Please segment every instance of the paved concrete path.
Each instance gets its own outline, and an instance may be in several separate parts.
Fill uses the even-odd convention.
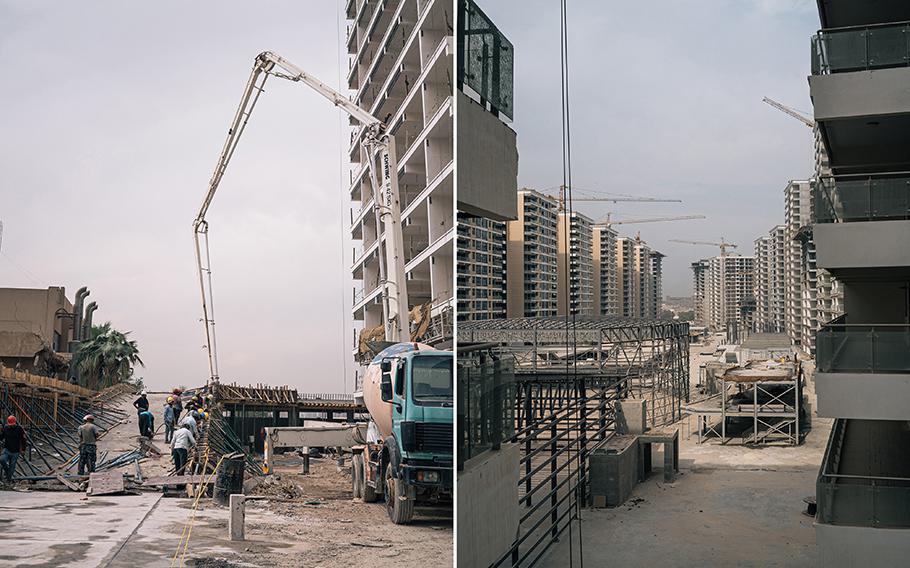
[[[5,491],[0,494],[0,565],[27,568],[48,568],[64,566],[76,568],[93,568],[107,565],[109,560],[139,527],[161,498],[161,494],[145,494],[137,496],[117,496],[88,498],[82,493],[56,492],[25,492]]]

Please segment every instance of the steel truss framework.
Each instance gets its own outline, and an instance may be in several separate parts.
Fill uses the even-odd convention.
[[[511,354],[515,361],[515,435],[509,440],[521,448],[519,482],[520,532],[512,546],[493,566],[534,566],[553,543],[574,529],[581,531],[579,520],[580,509],[588,504],[588,456],[591,451],[610,437],[615,429],[615,401],[631,397],[648,399],[651,425],[658,426],[672,423],[681,417],[682,403],[689,400],[689,356],[688,325],[674,322],[630,319],[577,318],[574,328],[564,318],[520,318],[459,323],[459,344],[494,344],[498,358]]]
[[[588,386],[615,388],[622,398],[647,399],[650,425],[659,426],[673,423],[682,417],[682,404],[689,401],[689,353],[688,324],[671,321],[624,318],[577,318],[574,327],[562,317],[547,318],[518,318],[460,323],[458,333],[460,343],[495,343],[503,345],[515,358],[516,376],[551,376],[584,375]]]

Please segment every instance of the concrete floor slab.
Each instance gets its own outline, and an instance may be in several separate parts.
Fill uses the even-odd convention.
[[[586,566],[689,568],[697,566],[778,567],[816,566],[815,532],[812,518],[804,515],[803,497],[814,494],[815,471],[789,472],[709,470],[684,473],[674,484],[663,484],[657,475],[637,487],[633,499],[617,509],[582,510],[582,525],[584,562]],[[579,566],[578,531],[576,527],[572,544],[573,563],[570,564],[569,538],[565,537],[548,552],[542,565],[551,568]]]

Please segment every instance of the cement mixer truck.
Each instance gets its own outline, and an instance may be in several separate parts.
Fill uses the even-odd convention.
[[[390,519],[397,524],[405,524],[411,521],[416,503],[451,503],[454,473],[453,450],[453,353],[417,343],[399,343],[388,347],[375,356],[364,375],[362,397],[371,417],[366,434],[366,443],[353,448],[352,473],[353,496],[372,503],[383,498]]]

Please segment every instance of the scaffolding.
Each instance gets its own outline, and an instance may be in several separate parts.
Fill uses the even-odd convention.
[[[686,411],[697,418],[698,443],[703,443],[709,439],[718,438],[723,445],[738,439],[741,444],[758,445],[774,444],[797,445],[802,441],[801,428],[809,424],[804,418],[802,372],[800,362],[791,360],[779,361],[750,361],[741,366],[732,366],[719,370],[713,378],[712,391],[717,393],[687,406]]]

